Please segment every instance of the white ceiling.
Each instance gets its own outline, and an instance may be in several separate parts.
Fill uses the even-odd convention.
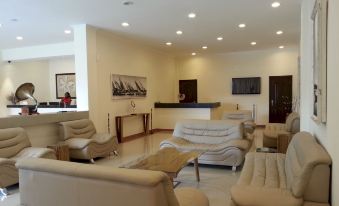
[[[134,4],[130,6],[123,6],[123,0],[0,0],[0,40],[0,49],[12,48],[42,44],[71,41],[73,36],[64,34],[64,30],[76,24],[88,24],[139,40],[153,47],[176,54],[188,54],[192,52],[203,53],[215,53],[241,51],[256,49],[276,48],[281,45],[295,45],[299,43],[300,23],[300,0],[278,0],[282,5],[278,8],[272,8],[271,3],[275,0],[133,0]],[[197,17],[191,20],[186,16],[191,12],[197,13]],[[243,29],[238,28],[238,23],[246,23],[247,27]],[[120,25],[125,21],[129,22],[130,27],[125,28]],[[16,41],[15,36],[24,36],[24,41]],[[180,29],[185,33],[178,37],[175,32]],[[283,30],[284,34],[279,36],[274,33],[279,30]],[[170,48],[164,44],[170,40],[173,44]],[[219,36],[223,36],[224,40],[220,42],[215,39]],[[205,52],[200,48],[206,44],[208,48]],[[257,41],[256,47],[249,44],[253,41]],[[12,19],[19,19],[14,23]]]

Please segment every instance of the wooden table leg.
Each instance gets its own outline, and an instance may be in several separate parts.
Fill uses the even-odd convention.
[[[197,181],[200,182],[199,166],[198,162],[198,158],[195,158],[194,161],[194,165],[196,177]]]
[[[123,142],[122,141],[122,134],[123,128],[122,119],[121,117],[117,117],[115,118],[116,124],[116,135],[119,143]]]
[[[147,134],[149,133],[149,114],[144,114],[143,117],[143,123],[144,129],[144,133]]]

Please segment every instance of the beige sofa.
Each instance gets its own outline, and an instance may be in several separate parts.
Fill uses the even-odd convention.
[[[111,135],[107,133],[96,133],[96,130],[92,121],[87,119],[78,120],[65,122],[61,122],[60,133],[61,139],[69,146],[70,150],[70,157],[76,159],[81,159],[90,160],[94,163],[94,158],[108,156],[112,152],[117,151],[117,147],[118,149],[116,138]]]
[[[215,165],[221,165],[232,166],[233,171],[243,162],[244,156],[250,147],[252,141],[244,137],[243,130],[243,124],[239,123],[239,121],[221,120],[183,120],[178,122],[177,122],[173,133],[173,137],[165,140],[160,143],[160,147],[174,147],[181,151],[185,151],[200,150],[205,152],[199,158],[199,163]]]
[[[328,206],[330,190],[330,168],[331,160],[328,154],[321,145],[319,145],[311,134],[304,132],[295,134],[287,150],[287,154],[275,153],[248,153],[239,179],[236,185],[232,187],[231,192],[232,204],[238,206],[295,206]]]
[[[247,133],[251,134],[254,132],[256,125],[253,119],[252,115],[252,111],[248,110],[232,110],[228,111],[224,111],[222,117],[223,120],[236,120],[244,124],[244,133],[247,134]]]
[[[69,162],[50,160],[43,160],[27,159],[18,162],[16,166],[19,168],[20,186],[20,195],[21,205],[33,206],[91,206],[95,205],[106,206],[190,206],[208,206],[209,202],[206,196],[201,192],[192,188],[182,188],[174,190],[171,182],[168,176],[162,172],[155,171],[115,168],[104,166],[92,165]]]
[[[44,158],[56,159],[55,153],[53,150],[45,148],[40,148],[32,147],[29,139],[28,138],[26,133],[23,128],[9,128],[7,129],[0,129],[0,188],[4,188],[11,185],[18,183],[19,179],[18,178],[18,171],[15,164],[18,160],[29,157]]]
[[[288,115],[287,119],[285,124],[277,123],[271,123],[267,124],[263,133],[263,143],[264,147],[277,147],[277,141],[279,134],[284,134],[293,135],[300,131],[300,118],[298,113],[292,112],[292,113]]]

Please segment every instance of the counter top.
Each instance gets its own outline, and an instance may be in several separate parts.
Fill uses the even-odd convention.
[[[221,106],[221,103],[219,102],[214,102],[210,103],[155,103],[154,106],[156,108],[216,108]]]
[[[66,107],[58,105],[38,105],[38,108],[77,108],[77,105],[66,105]],[[21,108],[27,106],[25,107],[29,106],[27,107],[33,107],[36,105],[7,105],[7,108]]]

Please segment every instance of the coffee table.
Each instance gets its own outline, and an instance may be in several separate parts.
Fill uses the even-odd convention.
[[[125,168],[135,169],[139,169],[159,171],[165,172],[170,178],[174,183],[173,179],[176,178],[181,169],[188,165],[189,163],[193,161],[195,170],[196,179],[199,183],[200,179],[198,163],[198,158],[202,155],[202,151],[181,152],[174,148],[161,148],[157,153],[140,158],[126,165],[121,166]]]

